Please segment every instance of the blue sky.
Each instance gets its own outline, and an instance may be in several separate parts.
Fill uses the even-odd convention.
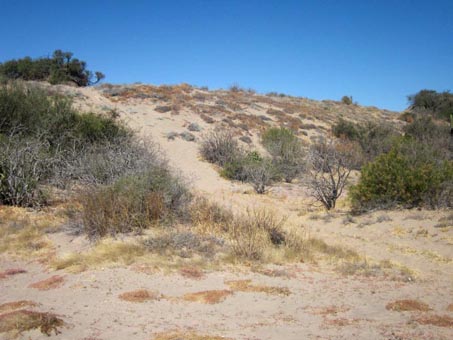
[[[184,82],[211,88],[226,88],[234,84],[264,92],[274,91],[316,99],[339,99],[344,95],[351,95],[360,104],[402,111],[407,105],[406,96],[425,88],[441,91],[453,89],[453,0],[412,1],[406,0],[330,0],[294,1],[290,0],[172,1],[106,0],[102,1],[0,0],[0,61],[27,56],[36,57],[49,55],[56,49],[71,51],[77,57],[88,62],[88,69],[101,71],[106,74],[105,82],[118,83],[142,82],[156,84],[172,84]]]

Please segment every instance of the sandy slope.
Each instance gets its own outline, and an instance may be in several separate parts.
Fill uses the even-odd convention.
[[[230,207],[264,206],[288,217],[289,224],[305,226],[311,235],[318,236],[333,244],[347,245],[366,257],[372,263],[387,260],[413,271],[397,277],[358,274],[349,276],[334,270],[336,266],[328,263],[279,265],[269,266],[267,273],[280,273],[274,277],[246,268],[230,268],[208,271],[200,281],[184,277],[175,272],[168,274],[157,271],[145,272],[138,270],[136,265],[109,267],[72,274],[61,271],[53,272],[37,262],[14,259],[6,255],[0,256],[0,272],[12,268],[23,268],[28,272],[0,279],[0,304],[20,300],[31,300],[41,304],[32,309],[56,313],[68,323],[55,338],[86,340],[154,339],[160,332],[179,331],[183,335],[171,339],[185,339],[190,332],[239,339],[453,339],[453,326],[424,325],[420,320],[435,315],[453,318],[453,311],[446,310],[453,301],[453,220],[444,228],[435,227],[442,217],[451,216],[451,212],[405,211],[375,212],[351,219],[341,208],[330,216],[307,205],[307,193],[296,185],[276,185],[268,195],[256,196],[248,185],[231,182],[221,178],[215,168],[198,157],[198,143],[202,136],[215,126],[224,127],[221,119],[214,112],[215,124],[208,123],[192,108],[183,106],[177,114],[156,112],[155,108],[169,102],[153,99],[108,97],[97,88],[75,89],[62,86],[58,90],[74,94],[76,102],[82,109],[100,112],[117,111],[122,119],[143,136],[149,136],[160,145],[173,167],[184,174],[195,190]],[[289,288],[289,295],[235,291],[222,302],[210,304],[182,300],[183,294],[214,290],[230,290],[227,281],[250,279],[253,284]],[[88,249],[90,245],[83,238],[59,232],[48,236],[62,252]],[[429,304],[430,311],[399,312],[386,309],[387,303],[404,299],[413,299]],[[161,298],[141,303],[122,301],[118,295],[138,289],[157,291]],[[276,120],[268,111],[271,104],[256,99],[243,106],[241,112]],[[60,275],[65,278],[59,287],[43,291],[30,288],[30,284],[53,276]],[[169,132],[187,132],[189,123],[197,123],[202,130],[193,134],[197,140],[188,142],[177,136],[173,141],[167,138]],[[48,337],[37,330],[18,335],[23,339],[43,339]],[[395,119],[392,113],[370,109],[376,119]],[[212,98],[205,99],[201,105],[215,105],[223,95],[214,93]],[[242,132],[256,142],[260,127]],[[329,115],[324,122],[318,115],[315,121],[318,126],[328,125],[332,119]],[[310,129],[305,139],[326,131]],[[313,104],[308,109],[315,111],[330,103]],[[344,116],[358,113],[345,111]]]

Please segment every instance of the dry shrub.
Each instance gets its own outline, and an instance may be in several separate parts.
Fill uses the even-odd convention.
[[[90,238],[95,238],[127,232],[139,232],[158,222],[169,222],[186,214],[186,208],[191,196],[182,179],[171,174],[167,168],[158,167],[143,173],[121,178],[110,186],[95,188],[89,187],[82,196],[81,200],[83,208],[83,215],[84,229]]]
[[[391,302],[386,305],[386,309],[388,310],[401,312],[404,311],[427,311],[431,310],[427,304],[416,300],[407,299],[405,300],[399,300],[392,302]]]
[[[57,328],[64,325],[63,319],[58,318],[55,314],[38,312],[26,310],[20,310],[0,315],[0,333],[7,332],[16,332],[21,333],[30,330],[39,328],[42,333],[50,336],[53,330],[57,336],[60,332]]]
[[[142,244],[130,243],[122,241],[116,242],[110,240],[106,240],[98,243],[94,248],[87,252],[81,253],[73,253],[61,258],[57,259],[52,262],[52,267],[57,270],[64,269],[75,272],[79,272],[91,268],[96,268],[100,266],[104,266],[110,264],[116,264],[120,263],[128,265],[145,254],[145,249]]]
[[[212,236],[205,236],[196,234],[190,231],[171,231],[158,236],[146,238],[143,243],[146,249],[149,251],[157,253],[161,255],[176,255],[183,258],[190,258],[196,254],[206,259],[210,259],[214,258],[216,254],[222,251],[224,244],[223,239]]]
[[[453,303],[448,305],[446,310],[450,312],[453,312]]]
[[[232,212],[222,207],[216,203],[209,200],[203,197],[197,196],[199,197],[194,198],[190,207],[190,212],[192,224],[197,228],[197,230],[203,234],[217,234],[222,231],[226,231],[226,226],[229,221],[233,218]]]
[[[40,290],[48,290],[58,288],[62,286],[64,282],[65,281],[63,276],[55,275],[47,279],[39,281],[29,285],[30,288],[34,288]]]
[[[199,268],[191,266],[188,266],[180,268],[179,272],[181,276],[192,279],[199,280],[203,278],[204,276],[204,274]]]
[[[0,307],[0,314],[13,311],[15,310],[22,309],[26,307],[35,307],[39,304],[32,301],[26,300],[19,300],[21,301],[17,301],[1,304]]]
[[[269,244],[279,245],[285,243],[285,235],[282,229],[285,219],[278,219],[275,214],[264,209],[247,209],[246,212],[235,216],[228,225],[228,229],[231,241],[233,253],[239,257],[252,260],[257,260],[262,257],[264,250]]]
[[[168,332],[160,333],[156,334],[153,340],[231,340],[231,339],[220,336],[204,335],[202,335],[192,331],[183,332],[179,331],[174,331],[176,332],[170,331],[172,332]]]
[[[222,166],[237,159],[242,152],[239,146],[238,142],[233,136],[231,132],[225,131],[214,131],[204,137],[200,147],[200,154],[206,161]]]
[[[185,301],[195,302],[199,302],[207,304],[216,304],[222,302],[229,296],[233,294],[234,293],[230,290],[207,290],[209,291],[204,291],[193,293],[189,293],[184,295],[183,298]]]
[[[442,327],[453,328],[453,318],[449,316],[445,315],[423,315],[413,319],[418,323],[424,325],[431,325],[439,327]]]
[[[329,315],[335,315],[339,313],[343,313],[348,311],[351,309],[348,307],[344,306],[340,306],[330,305],[332,306],[316,307],[311,308],[312,313],[316,315],[320,315],[324,316]]]
[[[139,303],[151,300],[156,300],[160,299],[160,294],[157,292],[147,290],[143,289],[139,289],[141,290],[136,290],[128,292],[123,293],[118,296],[122,300],[131,302],[135,302]]]
[[[2,272],[0,272],[0,279],[2,279],[19,274],[26,273],[27,271],[23,269],[15,268],[11,269],[8,269]]]
[[[236,280],[234,281],[230,281],[224,282],[229,286],[231,290],[235,291],[248,292],[262,292],[271,295],[285,295],[287,296],[291,294],[290,290],[285,287],[278,287],[262,285],[258,285],[252,284],[251,280]]]

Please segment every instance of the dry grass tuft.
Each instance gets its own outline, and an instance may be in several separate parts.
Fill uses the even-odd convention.
[[[151,300],[159,300],[161,296],[158,292],[151,291],[143,289],[139,289],[141,290],[137,290],[123,293],[118,296],[122,300],[130,302],[134,302],[139,303]]]
[[[207,304],[216,304],[222,302],[229,296],[233,294],[234,293],[230,290],[207,290],[209,291],[204,291],[193,293],[189,293],[184,295],[183,298],[185,301],[195,302],[199,302]]]
[[[32,301],[24,300],[19,300],[21,301],[17,301],[1,304],[0,307],[0,314],[6,313],[9,312],[27,307],[34,307],[38,306],[38,304]]]
[[[23,269],[18,268],[14,268],[12,269],[8,269],[2,272],[0,272],[0,279],[2,279],[19,274],[26,273],[27,271]]]
[[[175,332],[171,331],[173,332],[168,332],[160,333],[156,334],[153,340],[231,340],[230,338],[220,337],[222,336],[203,335],[190,331],[186,332],[182,332],[178,331]]]
[[[316,307],[311,308],[312,313],[316,315],[326,316],[329,315],[335,315],[339,313],[343,313],[349,311],[350,309],[349,307],[345,306],[340,306],[330,305],[332,306]]]
[[[203,278],[204,277],[204,273],[198,268],[193,266],[188,266],[180,268],[179,272],[181,276],[192,279],[199,280]]]
[[[415,300],[407,299],[405,300],[399,300],[392,302],[391,302],[386,305],[386,309],[388,310],[401,312],[406,311],[428,311],[432,309],[426,304],[422,302]]]
[[[415,321],[420,324],[425,325],[431,325],[439,327],[442,327],[453,328],[453,318],[449,316],[445,315],[423,315],[413,319]]]
[[[262,292],[271,295],[285,295],[287,296],[291,294],[290,290],[285,287],[279,287],[260,285],[255,285],[251,283],[251,280],[235,280],[233,281],[228,281],[224,282],[234,291],[249,292]]]
[[[63,319],[58,318],[55,314],[38,312],[26,310],[20,310],[0,315],[0,333],[11,332],[19,333],[26,331],[39,328],[42,333],[50,336],[53,330],[57,336],[60,332],[57,328],[64,325]]]
[[[144,246],[141,244],[104,240],[96,245],[91,251],[82,254],[76,253],[70,254],[62,258],[54,260],[52,263],[52,267],[57,270],[64,269],[71,272],[80,272],[88,269],[89,268],[95,268],[110,264],[130,264],[135,260],[145,254]]]
[[[55,275],[47,279],[39,281],[29,285],[29,288],[34,288],[40,290],[47,290],[54,289],[58,288],[62,286],[64,282],[64,276]]]
[[[448,305],[446,310],[450,312],[453,312],[453,303]]]

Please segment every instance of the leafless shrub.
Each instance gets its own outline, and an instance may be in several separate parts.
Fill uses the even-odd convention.
[[[237,141],[233,136],[231,132],[214,131],[209,134],[205,136],[201,144],[200,151],[203,158],[209,162],[222,166],[229,162],[234,161],[242,151]]]
[[[0,140],[0,202],[5,204],[23,206],[35,206],[45,203],[45,196],[43,192],[39,187],[39,183],[48,177],[51,166],[54,160],[52,156],[46,152],[49,149],[48,144],[38,139],[23,139],[16,136]]]
[[[75,181],[88,185],[110,184],[123,176],[131,175],[144,172],[152,169],[166,166],[166,161],[155,145],[149,141],[133,139],[128,138],[119,138],[113,141],[98,144],[86,145],[81,150],[77,147],[71,148],[67,148],[60,156],[53,169],[52,184],[56,185],[60,187],[65,187]]]
[[[345,142],[341,143],[335,143],[331,141],[322,140],[311,147],[308,158],[308,164],[307,183],[313,198],[319,202],[328,210],[335,208],[336,201],[342,194],[352,169],[353,169],[357,158],[356,151],[350,144]]]
[[[275,169],[273,164],[271,160],[265,159],[257,161],[246,162],[243,168],[243,172],[247,182],[251,183],[256,193],[263,194],[267,192],[269,186],[272,182],[275,176]]]
[[[237,256],[248,259],[255,260],[260,259],[263,254],[264,249],[269,242],[275,245],[283,244],[285,241],[285,235],[282,228],[286,219],[278,219],[273,212],[262,209],[247,209],[245,213],[235,216],[228,225],[229,234],[231,240],[233,253]]]

